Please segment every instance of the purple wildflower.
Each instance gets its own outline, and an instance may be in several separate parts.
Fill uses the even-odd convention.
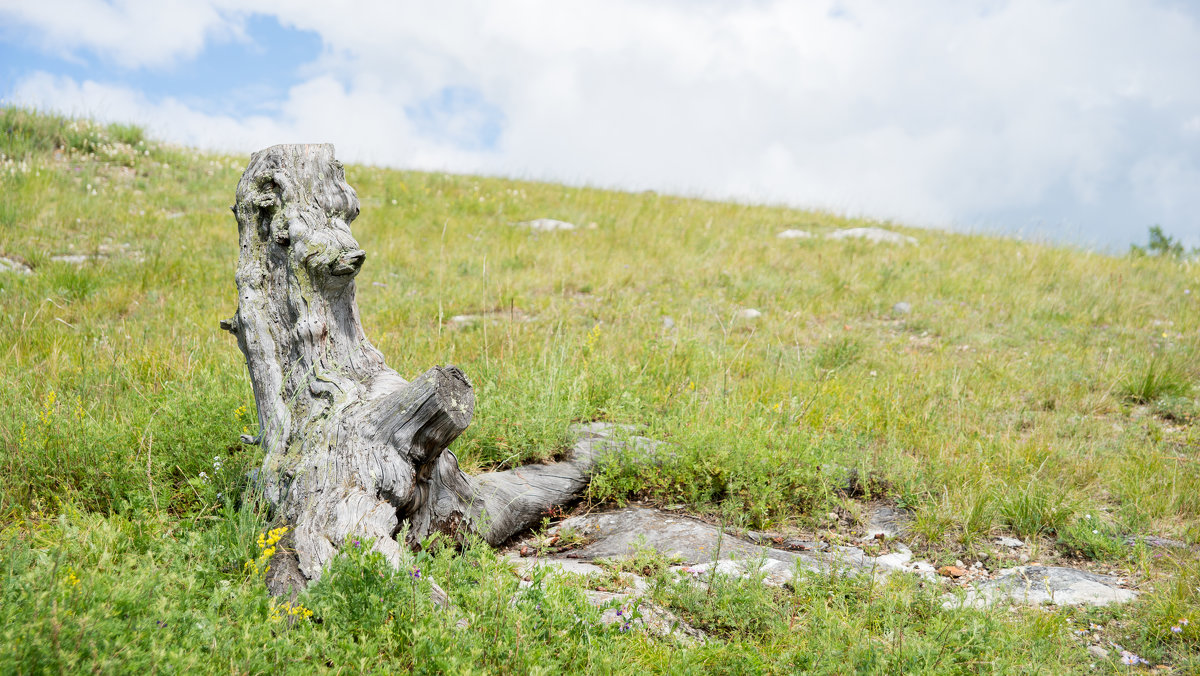
[[[1132,666],[1140,664],[1148,665],[1149,662],[1132,652],[1127,650],[1121,650],[1122,662],[1126,665]]]
[[[414,579],[420,579],[421,575],[420,568],[414,567],[410,575]]]
[[[1182,632],[1182,628],[1179,626],[1172,626],[1170,630],[1172,632],[1177,634]]]
[[[355,548],[359,548],[361,545],[360,541],[358,539],[354,539],[352,543]]]

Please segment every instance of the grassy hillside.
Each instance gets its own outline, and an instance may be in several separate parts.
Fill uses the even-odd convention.
[[[518,579],[484,547],[419,553],[413,563],[437,579],[473,619],[470,632],[454,631],[454,619],[424,606],[421,581],[353,552],[302,601],[312,617],[275,607],[253,570],[266,514],[241,498],[245,472],[261,461],[260,450],[237,442],[256,422],[242,355],[216,322],[235,312],[236,225],[228,209],[246,157],[217,156],[157,143],[133,127],[107,126],[0,108],[0,255],[29,265],[33,274],[0,273],[0,671],[309,671],[424,669],[511,671],[1045,672],[1122,668],[1116,657],[1097,661],[1071,635],[1071,627],[1094,621],[1106,637],[1183,673],[1200,669],[1200,567],[1191,553],[1124,542],[1148,534],[1200,543],[1200,267],[1162,256],[1115,257],[1012,240],[893,228],[919,238],[918,247],[774,236],[787,227],[822,233],[869,224],[828,214],[485,178],[346,167],[363,207],[352,228],[369,257],[357,284],[366,333],[403,376],[435,364],[457,363],[476,385],[474,424],[452,447],[469,472],[549,458],[567,447],[570,422],[602,419],[634,424],[676,449],[661,465],[607,465],[586,496],[589,505],[641,500],[724,520],[734,527],[823,533],[833,538],[872,500],[893,502],[914,512],[913,534],[927,555],[946,562],[992,554],[992,536],[1011,533],[1034,541],[1042,559],[1074,558],[1128,576],[1144,592],[1138,603],[1117,610],[942,611],[938,591],[899,577],[887,583],[819,576],[793,593],[731,582],[701,598],[664,580],[655,596],[720,639],[692,650],[600,625],[572,582],[539,580],[542,602],[509,604]],[[578,223],[577,231],[534,233],[510,224],[542,216]],[[865,480],[853,499],[839,490],[852,470]],[[1182,616],[1192,620],[1179,634],[1168,631]]]

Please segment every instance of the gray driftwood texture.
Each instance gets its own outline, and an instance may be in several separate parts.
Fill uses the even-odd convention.
[[[398,564],[401,546],[412,545],[434,532],[457,538],[470,531],[497,545],[528,526],[549,507],[567,502],[582,490],[594,464],[597,443],[580,442],[573,460],[468,478],[447,446],[471,423],[475,398],[468,378],[455,366],[435,366],[409,383],[391,368],[364,334],[355,297],[355,278],[366,257],[348,227],[359,213],[359,201],[330,145],[278,145],[254,154],[238,185],[234,211],[238,223],[240,250],[236,275],[238,314],[220,324],[236,336],[247,363],[257,407],[265,460],[259,475],[265,497],[274,509],[275,520],[293,526],[285,550],[272,563],[268,584],[278,594],[315,580],[347,538],[374,538],[374,547]],[[395,541],[407,523],[408,543]]]

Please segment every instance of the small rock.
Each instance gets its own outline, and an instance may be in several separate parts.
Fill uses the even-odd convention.
[[[929,576],[936,574],[936,570],[933,565],[925,561],[918,561],[910,565],[908,569],[912,572],[922,575]]]
[[[598,566],[590,563],[567,558],[549,557],[545,558],[529,557],[520,552],[516,558],[510,554],[508,559],[522,575],[529,576],[536,570],[540,568],[546,569],[550,575],[571,575],[584,576],[593,574],[598,575],[603,574],[605,570]],[[637,576],[629,575],[632,586],[637,587]],[[527,546],[522,550],[528,550]]]
[[[763,575],[762,581],[766,586],[781,587],[793,580],[794,576],[794,566],[792,563],[780,561],[772,559],[766,559],[758,569]]]
[[[839,230],[825,236],[830,239],[840,240],[850,238],[865,239],[873,243],[906,244],[917,244],[918,242],[915,238],[879,228],[869,227],[865,228],[854,228]]]
[[[1120,587],[1121,581],[1114,577],[1094,574],[1086,571],[1062,567],[1032,566],[1022,566],[1002,571],[994,579],[982,581],[969,590],[964,600],[964,605],[980,607],[997,600],[1005,599],[1013,602],[1031,604],[1052,603],[1059,606],[1074,605],[1102,606],[1112,603],[1123,603],[1136,598],[1136,592]],[[943,607],[954,607],[957,601],[947,601]]]
[[[897,552],[889,554],[881,555],[875,559],[876,565],[884,570],[908,570],[907,566],[912,557],[911,553],[901,552]]]
[[[892,308],[892,313],[895,314],[905,315],[911,313],[911,304],[907,302],[902,301],[894,304]]]
[[[7,272],[12,272],[18,274],[32,274],[33,270],[27,265],[17,260],[5,257],[0,257],[0,273]]]
[[[870,508],[867,518],[867,537],[878,539],[895,539],[901,536],[911,518],[907,512],[884,505],[877,505]]]
[[[1106,659],[1109,654],[1108,650],[1098,645],[1090,645],[1087,649],[1089,654],[1098,659]]]
[[[554,231],[568,231],[578,229],[575,224],[554,219],[544,218],[534,219],[534,220],[516,223],[517,227],[524,227],[534,231],[541,231],[545,232]]]
[[[717,527],[686,517],[643,507],[631,507],[611,512],[595,513],[570,517],[559,524],[559,528],[570,528],[589,537],[590,542],[571,552],[582,560],[625,557],[649,547],[668,557],[677,557],[681,563],[696,565],[708,563],[720,559],[736,558],[740,561],[756,560],[764,549],[751,542],[725,534]],[[797,557],[793,553],[773,550],[768,553],[768,558],[777,558],[789,563]]]
[[[799,239],[810,238],[814,235],[807,231],[796,229],[787,229],[777,234],[777,238],[786,239]]]
[[[1184,542],[1169,538],[1150,535],[1151,536],[1130,536],[1125,538],[1124,541],[1127,546],[1135,546],[1139,541],[1144,542],[1147,546],[1155,548],[1174,548],[1185,549],[1189,546]]]
[[[937,570],[938,574],[945,577],[958,578],[962,577],[967,574],[966,570],[958,566],[943,566]]]
[[[741,309],[735,316],[739,319],[750,320],[756,319],[763,314],[759,310],[751,308]]]
[[[714,569],[717,574],[729,577],[739,577],[745,574],[744,568],[740,562],[733,560],[720,560],[714,564],[712,563],[707,563],[691,566],[691,572],[706,573]]]
[[[96,257],[82,254],[64,254],[62,255],[55,255],[50,257],[50,260],[54,262],[58,262],[81,265]]]
[[[635,625],[648,633],[662,637],[671,637],[686,645],[702,644],[708,639],[706,635],[666,609],[647,599],[628,594],[618,594],[587,590],[584,593],[590,604],[597,606],[606,606],[615,601],[622,604],[620,608],[608,608],[601,615],[600,621],[605,624],[613,624],[620,625],[622,631],[633,629]],[[630,620],[630,616],[635,613],[640,615],[640,619]]]
[[[664,316],[662,320],[662,325],[664,329],[670,330],[675,327],[675,322],[672,317],[668,316]]]
[[[1010,537],[1000,537],[995,540],[997,545],[1010,548],[1017,548],[1022,547],[1026,544],[1022,540]]]

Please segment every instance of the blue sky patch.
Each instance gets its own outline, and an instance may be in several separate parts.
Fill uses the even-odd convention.
[[[500,108],[486,100],[478,90],[466,87],[447,87],[414,105],[405,107],[406,116],[422,136],[467,150],[494,150],[497,146],[504,123],[504,114]]]
[[[283,27],[273,16],[251,15],[244,24],[245,39],[210,40],[195,59],[179,61],[161,69],[123,68],[87,49],[76,50],[69,59],[43,51],[36,42],[12,29],[0,30],[0,98],[10,100],[18,81],[36,71],[43,71],[82,82],[87,80],[134,89],[155,100],[171,97],[200,112],[238,117],[274,111],[286,96],[287,90],[300,81],[301,68],[315,60],[321,53],[322,41],[318,33]]]

